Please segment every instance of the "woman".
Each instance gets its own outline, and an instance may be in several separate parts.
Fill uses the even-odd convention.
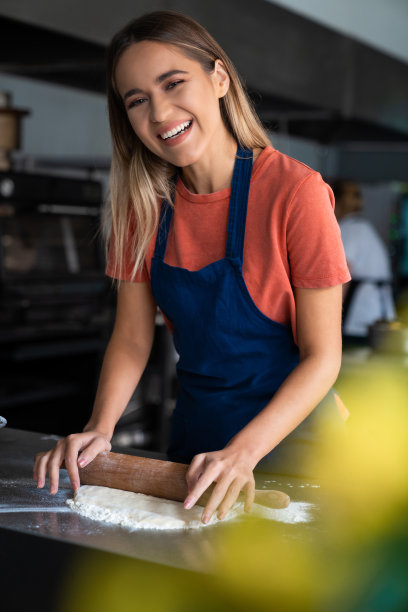
[[[107,273],[119,280],[116,322],[104,360],[92,416],[83,431],[58,442],[54,450],[37,456],[33,474],[42,488],[48,470],[51,494],[57,492],[59,467],[64,459],[74,490],[79,487],[78,466],[83,467],[99,453],[109,449],[114,428],[146,366],[153,340],[155,312],[158,304],[172,333],[179,357],[178,368],[179,394],[172,422],[169,458],[190,463],[187,478],[189,493],[184,506],[190,509],[211,483],[216,483],[202,517],[206,523],[215,512],[222,519],[243,489],[248,511],[254,498],[254,468],[263,460],[273,471],[275,458],[292,461],[285,438],[298,435],[305,440],[316,428],[310,414],[329,391],[338,374],[341,357],[341,284],[350,280],[334,215],[332,193],[316,171],[274,150],[248,100],[234,68],[225,53],[201,26],[186,16],[171,12],[154,12],[131,22],[111,40],[108,57],[108,102],[114,149],[111,176],[111,207],[112,235]],[[325,421],[341,421],[330,395],[319,405]]]

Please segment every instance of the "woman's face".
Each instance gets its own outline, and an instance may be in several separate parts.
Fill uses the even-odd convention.
[[[206,73],[198,62],[187,57],[176,46],[150,41],[132,44],[120,57],[115,72],[116,84],[133,130],[146,147],[161,158],[179,167],[184,167],[195,163],[211,149],[225,130],[220,113],[219,100],[228,90],[229,78],[221,62],[217,59],[214,71],[210,74]]]

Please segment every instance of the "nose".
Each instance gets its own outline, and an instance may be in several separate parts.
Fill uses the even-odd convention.
[[[151,97],[150,104],[150,120],[154,123],[161,123],[165,121],[169,117],[170,109],[170,105],[168,101],[163,95],[157,95]]]

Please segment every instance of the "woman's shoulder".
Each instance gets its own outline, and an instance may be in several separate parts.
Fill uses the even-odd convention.
[[[321,180],[321,176],[319,172],[315,170],[303,162],[296,159],[282,152],[270,145],[265,148],[258,156],[254,164],[253,178],[259,179],[274,180],[277,176],[282,181],[289,186],[294,186],[303,181],[309,177],[313,177]]]
[[[303,162],[277,150],[271,146],[267,146],[257,158],[254,165],[253,179],[263,193],[270,193],[274,200],[279,199],[284,203],[288,204],[296,195],[301,195],[302,199],[305,197],[320,195],[325,199],[334,200],[330,187],[324,181],[320,173]]]

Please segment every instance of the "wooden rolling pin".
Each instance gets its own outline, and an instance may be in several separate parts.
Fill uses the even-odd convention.
[[[188,493],[186,478],[186,473],[189,466],[184,464],[110,452],[104,452],[96,457],[91,463],[79,470],[81,484],[104,486],[179,501],[184,501]],[[255,490],[255,503],[274,508],[286,508],[290,502],[290,497],[281,491],[269,490]],[[205,506],[212,490],[211,486],[197,502],[200,506]],[[244,494],[240,493],[240,499],[244,499]]]

